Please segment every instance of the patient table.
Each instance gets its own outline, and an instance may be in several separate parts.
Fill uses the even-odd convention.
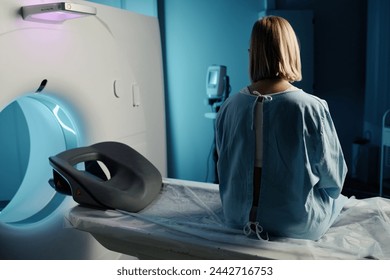
[[[111,250],[144,259],[368,259],[390,259],[390,200],[378,197],[366,199],[360,199],[350,198],[338,218],[328,232],[318,241],[303,240],[287,238],[272,238],[268,241],[248,238],[241,231],[228,228],[224,225],[222,212],[217,185],[204,183],[165,179],[161,194],[149,206],[138,213],[133,213],[111,210],[101,210],[77,206],[67,214],[66,219],[71,227],[91,233],[102,245]]]

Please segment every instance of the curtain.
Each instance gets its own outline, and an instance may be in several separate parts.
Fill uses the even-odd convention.
[[[390,1],[386,0],[368,0],[367,44],[366,77],[365,102],[364,129],[365,135],[369,137],[372,143],[378,145],[380,144],[382,123],[382,117],[387,110],[390,109]]]

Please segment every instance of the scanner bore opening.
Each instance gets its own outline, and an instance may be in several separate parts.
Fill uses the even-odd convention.
[[[30,141],[28,130],[28,126],[22,110],[17,101],[14,101],[0,112],[0,172],[1,184],[0,207],[0,211],[5,208],[14,196],[23,180],[27,167],[29,159],[30,147],[29,145]]]
[[[68,149],[77,147],[81,139],[75,123],[65,106],[61,101],[52,96],[44,94],[27,94],[15,100],[3,109],[0,114],[0,222],[16,223],[21,222],[35,222],[47,216],[63,202],[64,197],[53,190],[48,183],[53,172],[48,162],[48,157]]]

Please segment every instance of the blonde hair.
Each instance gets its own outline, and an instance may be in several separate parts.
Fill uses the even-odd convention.
[[[250,77],[253,83],[265,79],[282,78],[291,82],[302,80],[301,67],[300,52],[297,38],[293,29],[286,19],[276,16],[268,16],[262,18],[255,22],[252,30],[250,46]]]

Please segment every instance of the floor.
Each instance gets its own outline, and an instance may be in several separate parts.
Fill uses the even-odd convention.
[[[371,182],[364,182],[357,179],[351,178],[347,176],[346,180],[345,181],[342,193],[347,196],[350,197],[350,196],[354,196],[359,199],[374,197],[379,195],[379,183]],[[383,197],[390,197],[390,190],[385,188]]]

